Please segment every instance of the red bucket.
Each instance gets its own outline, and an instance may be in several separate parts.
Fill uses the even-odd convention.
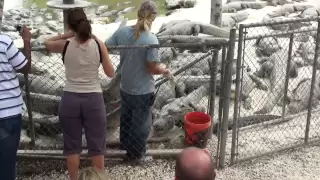
[[[200,112],[190,112],[185,115],[184,120],[185,129],[186,133],[186,144],[190,146],[196,146],[194,147],[204,148],[207,146],[207,142],[210,135],[209,131],[211,126],[211,117],[207,114]]]

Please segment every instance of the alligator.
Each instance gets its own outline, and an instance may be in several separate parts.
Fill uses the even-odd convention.
[[[271,84],[267,95],[268,99],[267,100],[264,104],[262,108],[255,112],[257,114],[266,114],[272,111],[275,106],[279,100],[280,98],[281,100],[284,94],[283,92],[285,84],[285,77],[284,72],[286,72],[288,56],[288,54],[287,50],[283,49],[281,49],[273,54],[269,57],[265,58],[266,62],[270,61],[273,66],[273,67],[270,73],[270,82]]]
[[[251,9],[261,9],[267,6],[269,4],[266,2],[261,2],[243,1],[238,1],[234,2],[231,2],[222,6],[222,13],[234,13],[238,11],[250,8]]]
[[[160,36],[167,36],[182,35],[186,35],[190,36],[191,35],[196,36],[200,33],[215,36],[213,37],[218,37],[229,38],[229,31],[227,30],[214,25],[201,23],[188,20],[174,20],[162,25],[162,26],[159,31],[156,35],[159,37]]]

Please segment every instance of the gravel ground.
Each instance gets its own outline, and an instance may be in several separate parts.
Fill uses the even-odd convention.
[[[251,179],[272,180],[315,180],[320,178],[320,146],[309,146],[293,149],[295,150],[288,150],[284,152],[242,163],[218,171],[218,180],[247,180]],[[239,133],[238,148],[239,158],[245,158],[249,156],[255,155],[287,147],[294,144],[303,142],[305,128],[306,116],[302,115],[286,122],[266,126],[266,124],[262,123],[256,126],[241,128]],[[107,162],[106,170],[111,180],[172,180],[174,175],[174,161],[158,160],[143,167],[123,165],[123,164]],[[63,161],[43,161],[39,162],[31,161],[21,161],[18,168],[19,179],[24,180],[47,180],[51,179],[58,180],[67,180],[67,178]],[[320,112],[315,112],[311,118],[310,139],[319,139],[320,135],[318,128],[320,125]],[[212,156],[216,155],[217,140],[214,138],[208,142],[208,149],[212,151]],[[229,162],[231,143],[231,133],[229,130],[226,151],[226,162]]]
[[[320,146],[315,146],[309,147],[298,148],[294,150],[289,150],[285,152],[262,158],[259,158],[249,162],[239,164],[236,166],[226,168],[218,173],[218,179],[231,180],[247,180],[251,179],[270,180],[314,180],[319,179],[320,173],[319,169],[320,161]]]
[[[252,161],[243,163],[218,171],[218,180],[222,179],[227,180],[247,180],[251,179],[272,180],[317,180],[320,175],[320,146],[307,147],[299,148],[270,156],[256,159]],[[302,115],[288,121],[266,125],[266,123],[262,123],[254,126],[245,127],[240,129],[238,139],[238,148],[239,158],[244,158],[255,155],[280,149],[295,144],[303,142],[306,122],[306,115]],[[106,163],[106,170],[111,180],[172,180],[174,175],[174,161],[159,160],[145,166],[139,167],[135,167],[126,165]],[[67,180],[67,178],[63,161],[44,161],[40,162],[28,161],[20,162],[18,169],[19,171],[19,179],[24,180]],[[320,139],[320,133],[319,129],[320,125],[320,111],[312,113],[309,138],[311,139]],[[231,145],[231,130],[228,133],[226,152],[226,162],[229,162]],[[216,155],[217,140],[214,137],[213,140],[208,142],[208,149],[213,151],[212,156]],[[256,108],[259,104],[259,98],[254,98],[253,104]],[[279,112],[280,107],[276,107],[274,110]],[[230,117],[233,113],[231,108]],[[259,95],[264,97],[264,94]],[[252,115],[252,112],[247,113]]]
[[[314,146],[310,147],[303,147],[270,156],[259,158],[249,162],[241,163],[235,166],[225,168],[225,169],[218,171],[218,180],[222,179],[227,180],[247,180],[251,179],[270,180],[314,180],[319,179],[320,175],[319,166],[320,168],[320,146]],[[174,167],[174,163],[171,161],[160,160],[147,165],[149,166],[136,167],[121,165],[116,165],[105,168],[111,180],[143,180],[147,179],[162,180],[172,180]],[[66,180],[66,173],[54,171],[46,171],[45,173],[18,179],[27,180],[47,180],[51,179],[60,180]],[[64,162],[59,162],[61,167]]]

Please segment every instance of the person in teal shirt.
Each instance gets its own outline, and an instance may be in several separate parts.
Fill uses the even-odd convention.
[[[151,160],[151,157],[145,157],[147,139],[149,134],[152,121],[151,109],[154,101],[155,81],[153,75],[161,75],[168,76],[171,72],[160,63],[159,53],[157,48],[131,48],[129,49],[120,49],[120,67],[119,72],[121,75],[120,88],[121,100],[120,135],[121,148],[127,151],[127,156],[126,160],[142,162]],[[137,23],[133,26],[127,26],[120,28],[105,42],[106,46],[127,45],[155,45],[159,44],[157,37],[154,34],[150,32],[151,26],[157,15],[157,7],[155,1],[147,0],[142,3],[137,13],[138,17]]]

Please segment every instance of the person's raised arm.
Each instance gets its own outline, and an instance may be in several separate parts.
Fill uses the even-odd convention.
[[[115,75],[115,71],[110,59],[107,48],[104,43],[97,38],[96,39],[100,45],[101,48],[102,62],[103,69],[105,73],[108,77],[114,77]]]
[[[151,74],[156,75],[168,75],[170,72],[163,63],[160,62],[159,51],[158,53],[158,48],[148,48],[147,51],[147,69]],[[152,42],[149,44],[158,44],[158,41],[156,37],[153,37],[150,41]]]
[[[23,38],[25,55],[15,46],[13,40],[8,37],[7,36],[6,42],[8,42],[8,45],[5,53],[7,57],[9,63],[11,64],[15,71],[25,74],[27,74],[29,71],[31,67],[31,45],[30,47],[31,34],[27,27],[25,25],[22,29],[21,34],[20,34],[22,37]]]
[[[45,43],[44,43],[48,51],[54,53],[62,53],[67,40],[68,39],[74,36],[74,33],[70,32],[67,32],[67,33],[56,36],[54,36],[46,40]]]
[[[12,65],[18,73],[19,72],[25,74],[29,73],[31,68],[31,43],[30,45],[31,37],[31,33],[29,29],[25,26],[23,26],[21,31],[20,34],[23,40],[24,48],[23,47],[23,52],[25,57],[21,56],[20,55],[21,59],[19,60],[16,59],[17,62],[12,61],[11,62]],[[14,67],[13,63],[14,64],[16,64],[18,62],[22,63],[20,66]],[[21,60],[23,59],[26,59],[27,61],[27,63],[25,63]],[[16,47],[10,47],[14,49]],[[13,46],[15,45],[13,44],[12,44]],[[10,48],[6,49],[9,50],[9,49]],[[22,66],[23,65],[24,63],[24,66]],[[6,52],[8,53],[8,51]],[[8,54],[6,55],[8,56]]]
[[[152,74],[155,75],[165,75],[165,76],[169,74],[170,73],[169,69],[166,68],[166,65],[162,64],[164,63],[153,62],[149,61],[147,64],[148,71]]]

